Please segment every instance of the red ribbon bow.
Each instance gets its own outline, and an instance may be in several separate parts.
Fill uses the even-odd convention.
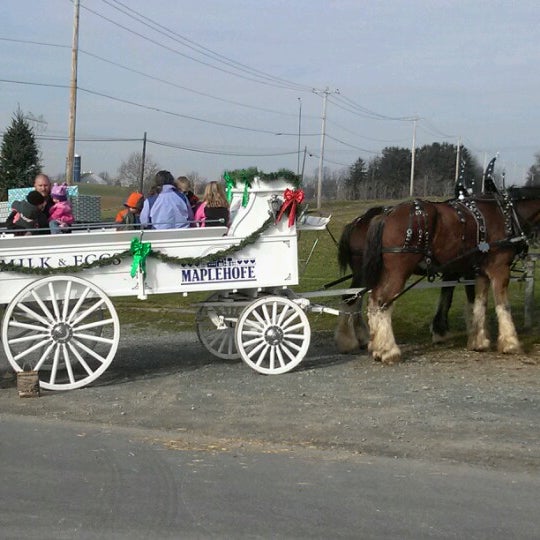
[[[284,201],[282,205],[279,213],[276,220],[276,224],[280,221],[285,211],[289,208],[288,220],[288,224],[291,228],[295,222],[297,205],[301,203],[304,199],[304,192],[301,190],[292,190],[287,188],[284,193]]]

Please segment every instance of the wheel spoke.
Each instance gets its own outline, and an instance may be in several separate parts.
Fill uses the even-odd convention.
[[[74,320],[70,323],[74,326],[78,324],[87,317],[96,311],[103,304],[105,300],[103,298],[98,300],[95,304],[87,309],[83,312]]]
[[[37,371],[39,371],[45,363],[55,345],[55,344],[52,340],[47,348],[42,354],[40,358],[36,364],[34,368]]]
[[[114,324],[114,321],[111,319],[103,319],[101,320],[95,321],[91,323],[89,323],[75,327],[75,325],[73,325],[75,331],[88,330],[88,329],[97,328],[104,327],[102,326]]]
[[[66,321],[69,308],[69,302],[71,293],[72,283],[71,281],[68,281],[66,286],[62,313],[62,320]]]
[[[54,317],[57,321],[58,320],[60,319],[60,312],[56,296],[53,282],[52,281],[48,283],[49,293],[51,299],[52,307],[53,305]]]
[[[56,377],[58,368],[59,360],[60,348],[59,346],[55,346],[52,367],[49,380],[49,383],[54,384],[56,380]]]
[[[283,367],[287,364],[286,363],[283,357],[282,353],[282,349],[281,347],[277,347],[276,349],[276,353],[279,363],[280,366]]]
[[[54,316],[53,315],[50,311],[47,306],[40,297],[34,289],[32,292],[32,296],[36,302],[42,310],[42,311],[48,319],[49,321],[54,320]]]
[[[38,343],[37,343],[31,347],[22,351],[14,357],[15,361],[18,362],[19,360],[24,358],[40,348],[44,347],[48,342],[49,341],[42,341]]]
[[[77,333],[72,334],[74,338],[83,339],[97,343],[101,343],[109,345],[111,345],[114,343],[114,339],[110,338],[106,338],[99,336],[98,336],[91,334],[82,334],[77,332]]]
[[[75,347],[74,347],[72,343],[69,343],[68,346],[70,350],[76,358],[79,363],[85,370],[88,374],[88,375],[92,375],[93,374],[93,370],[89,367],[87,363],[82,357]]]
[[[67,322],[71,324],[72,322],[73,317],[78,313],[82,305],[85,301],[87,298],[90,291],[91,290],[87,287],[81,294],[75,305],[73,307],[69,315],[66,320]]]
[[[41,323],[45,326],[48,327],[52,319],[52,315],[51,314],[51,319],[49,320],[40,315],[23,303],[22,302],[17,306],[20,310],[24,311],[24,314],[28,316],[32,319],[37,321]]]
[[[249,353],[248,351],[247,354],[250,359],[259,353],[259,351],[265,347],[266,343],[261,339],[258,344],[254,346],[255,347],[249,349]]]
[[[269,345],[265,345],[264,343],[262,344],[263,348],[258,357],[256,363],[257,366],[261,366],[262,362],[264,361],[267,354],[268,350],[270,347]],[[252,356],[254,355],[249,355]]]
[[[289,306],[284,306],[280,314],[278,319],[275,324],[278,326],[283,326],[283,321],[285,318],[285,317],[290,310]]]
[[[75,380],[75,379],[70,359],[68,353],[67,348],[65,344],[62,344],[61,348],[67,372],[68,372],[68,376],[70,383],[74,384]]]
[[[72,340],[73,345],[81,349],[89,355],[100,362],[103,363],[105,359],[99,354],[85,345],[85,344],[76,339]]]
[[[35,333],[17,338],[13,338],[8,340],[9,344],[11,345],[29,342],[37,340],[41,340],[42,341],[48,337],[48,333]]]
[[[264,337],[258,334],[253,338],[253,339],[245,341],[244,344],[246,348],[248,348],[258,343],[263,342],[264,344]]]

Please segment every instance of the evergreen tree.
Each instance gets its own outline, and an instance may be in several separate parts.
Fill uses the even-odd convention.
[[[366,165],[362,158],[358,158],[356,162],[350,167],[348,177],[345,178],[345,200],[357,200],[361,198],[361,191],[364,186],[365,189],[367,174],[366,169]]]
[[[0,158],[0,200],[7,200],[7,189],[32,186],[36,175],[41,172],[39,150],[35,140],[33,129],[24,117],[20,107],[14,115],[11,124],[6,130],[3,137]]]

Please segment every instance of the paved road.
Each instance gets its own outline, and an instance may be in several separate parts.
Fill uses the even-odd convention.
[[[2,414],[0,418],[0,535],[2,539],[143,538],[259,538],[466,539],[537,539],[540,525],[538,506],[539,476],[489,470],[462,465],[435,464],[404,459],[373,458],[300,449],[273,452],[270,445],[259,450],[222,449],[215,445],[182,447],[181,438],[171,439],[171,433],[56,421]]]

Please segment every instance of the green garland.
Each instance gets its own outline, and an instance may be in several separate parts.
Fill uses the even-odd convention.
[[[148,256],[164,262],[179,265],[186,265],[203,264],[215,261],[239,251],[243,249],[247,246],[255,243],[263,232],[267,230],[274,222],[274,217],[270,216],[262,225],[261,227],[245,238],[239,243],[228,248],[202,257],[172,257],[158,251],[152,250]],[[127,250],[110,257],[75,266],[66,266],[55,268],[38,268],[26,267],[0,261],[0,272],[10,271],[25,274],[49,275],[79,272],[85,270],[97,267],[103,267],[115,264],[128,257],[132,256],[131,250]]]
[[[240,182],[251,185],[251,183],[256,176],[266,181],[275,181],[281,179],[287,180],[297,189],[301,183],[301,178],[289,169],[279,169],[278,171],[271,173],[265,173],[257,169],[257,167],[251,167],[246,169],[239,169],[231,171],[226,171],[223,176],[227,175],[235,182]]]

